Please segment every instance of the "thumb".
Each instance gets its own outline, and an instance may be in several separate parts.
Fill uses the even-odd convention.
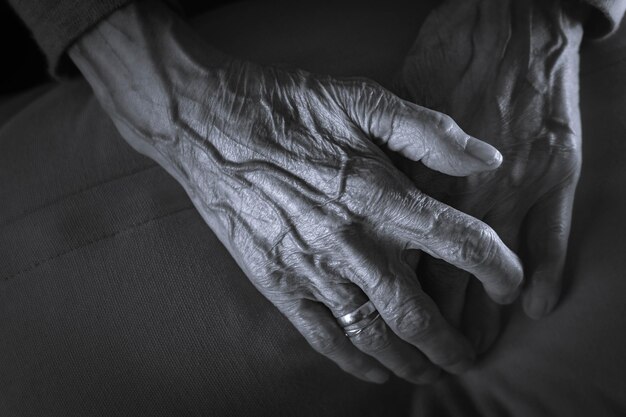
[[[467,134],[456,124],[452,118],[442,113],[419,106],[401,99],[381,87],[362,87],[352,91],[352,106],[346,106],[353,121],[373,140],[380,144],[384,144],[390,149],[413,161],[420,161],[429,168],[452,176],[466,176],[471,174],[496,169],[502,162],[502,156],[496,148]]]

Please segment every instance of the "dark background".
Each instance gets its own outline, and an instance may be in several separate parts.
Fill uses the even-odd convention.
[[[44,82],[52,80],[47,71],[45,57],[35,42],[29,30],[11,8],[6,0],[0,0],[0,96],[15,93]],[[233,1],[225,0],[204,1],[198,0],[178,0],[177,2],[184,13],[190,16],[211,8],[215,8]]]
[[[29,31],[13,11],[5,0],[0,0],[0,53],[2,57],[0,62],[0,95],[4,95],[14,93],[50,79],[46,70],[46,64],[44,56],[34,41]]]

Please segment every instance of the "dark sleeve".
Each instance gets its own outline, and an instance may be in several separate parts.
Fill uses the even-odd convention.
[[[71,75],[76,70],[70,60],[65,53],[68,47],[89,29],[113,12],[132,0],[9,0],[10,4],[31,30],[36,41],[44,52],[48,61],[50,72],[57,77]]]
[[[592,11],[585,27],[585,35],[597,38],[605,37],[613,33],[618,27],[626,9],[626,0],[583,0],[592,7]]]

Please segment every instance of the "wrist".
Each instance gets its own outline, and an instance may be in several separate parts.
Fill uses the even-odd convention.
[[[123,136],[128,140],[128,135],[134,130],[162,145],[177,138],[176,130],[182,110],[180,101],[189,96],[184,91],[193,88],[193,80],[203,80],[202,88],[210,92],[212,85],[218,84],[219,76],[228,60],[225,55],[203,43],[187,25],[169,7],[158,1],[138,1],[118,10],[82,37],[69,51],[70,56],[92,87],[98,99],[120,130],[125,130]]]

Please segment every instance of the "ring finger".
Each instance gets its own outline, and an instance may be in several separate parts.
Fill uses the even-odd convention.
[[[348,336],[352,343],[361,351],[373,357],[399,377],[416,384],[421,384],[434,382],[440,373],[440,369],[434,365],[418,350],[396,336],[379,315],[376,320],[355,335]]]
[[[341,319],[348,314],[353,313],[369,301],[358,286],[352,284],[345,284],[328,289],[332,294],[318,294],[317,297],[322,300],[335,316],[339,326],[343,328],[347,339],[362,352],[375,359],[389,370],[399,377],[415,384],[421,384],[434,382],[440,373],[440,368],[431,363],[419,350],[398,337],[383,320],[378,311],[374,310],[364,318],[356,320],[348,326],[342,326]],[[336,297],[340,292],[344,301],[339,304]]]
[[[319,308],[325,305],[334,317],[336,326],[351,336],[344,335],[345,339],[359,350],[377,361],[400,378],[416,384],[433,382],[440,373],[440,369],[432,363],[416,348],[395,335],[375,310],[362,320],[358,320],[349,327],[356,328],[357,332],[347,332],[345,327],[340,322],[342,317],[354,312],[369,301],[367,297],[360,288],[341,275],[348,275],[350,271],[356,269],[356,265],[347,265],[337,268],[332,268],[324,262],[313,263],[303,257],[299,262],[301,269],[313,284],[311,289],[313,298],[317,300]],[[328,352],[333,350],[322,345],[321,352],[328,356]],[[343,341],[335,341],[334,345],[344,345]],[[312,345],[317,344],[314,339]],[[344,362],[343,358],[339,359]]]

